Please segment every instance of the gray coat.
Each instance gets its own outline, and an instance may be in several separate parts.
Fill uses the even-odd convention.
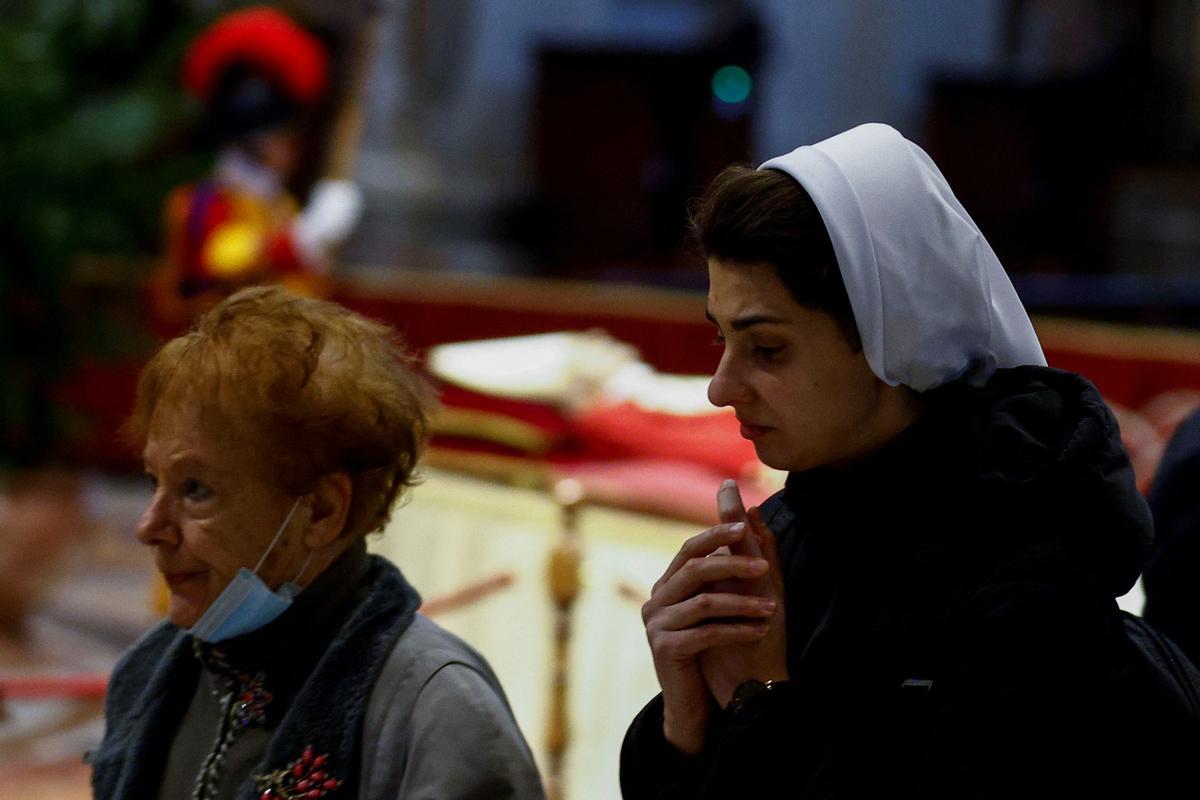
[[[92,757],[94,796],[99,800],[153,797],[190,798],[200,779],[206,782],[203,796],[215,800],[256,800],[261,796],[294,797],[315,787],[323,800],[350,798],[463,798],[542,798],[542,790],[534,763],[495,676],[478,652],[415,611],[421,599],[393,565],[357,547],[298,597],[292,609],[266,627],[215,647],[195,642],[188,633],[164,621],[134,645],[115,668],[106,701],[106,734]]]
[[[425,800],[444,799],[531,800],[544,797],[539,776],[528,748],[516,724],[500,686],[488,665],[473,649],[420,614],[392,649],[368,701],[364,725],[360,798],[364,800]]]

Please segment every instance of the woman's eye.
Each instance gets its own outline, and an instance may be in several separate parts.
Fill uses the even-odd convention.
[[[212,496],[212,490],[204,484],[197,480],[193,479],[187,479],[183,485],[183,493],[187,499],[199,502],[207,499]]]
[[[711,343],[714,346],[723,347],[726,342],[724,336],[719,333],[714,336],[714,337]]]
[[[153,475],[148,473],[144,473],[144,477],[151,489],[152,490],[156,490],[158,487],[158,482],[157,478]]]
[[[783,350],[784,346],[754,346],[754,354],[761,359],[770,361],[776,359]]]

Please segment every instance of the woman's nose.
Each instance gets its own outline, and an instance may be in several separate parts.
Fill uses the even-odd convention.
[[[739,375],[733,358],[727,349],[723,355],[715,373],[709,383],[707,392],[708,398],[711,404],[718,407],[731,406],[746,400],[747,390]]]
[[[148,545],[173,541],[177,533],[176,526],[171,518],[169,506],[164,492],[156,491],[150,503],[139,520],[137,531],[137,537],[140,542]]]

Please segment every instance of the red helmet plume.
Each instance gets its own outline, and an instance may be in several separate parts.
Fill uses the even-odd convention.
[[[279,10],[262,5],[233,12],[222,17],[210,26],[191,44],[184,63],[184,83],[187,89],[205,101],[209,100],[223,71],[233,64],[244,64],[265,73],[285,91],[298,106],[312,106],[324,92],[327,80],[328,60],[326,49],[320,41]]]

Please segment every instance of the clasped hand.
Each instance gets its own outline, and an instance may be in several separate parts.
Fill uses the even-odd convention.
[[[698,753],[702,748],[713,700],[722,708],[728,704],[736,687],[747,680],[783,680],[787,678],[785,621],[783,584],[775,538],[763,521],[757,507],[745,512],[734,481],[726,481],[717,495],[721,523],[687,540],[654,587],[642,614],[664,702],[664,734],[669,742],[684,753]]]

